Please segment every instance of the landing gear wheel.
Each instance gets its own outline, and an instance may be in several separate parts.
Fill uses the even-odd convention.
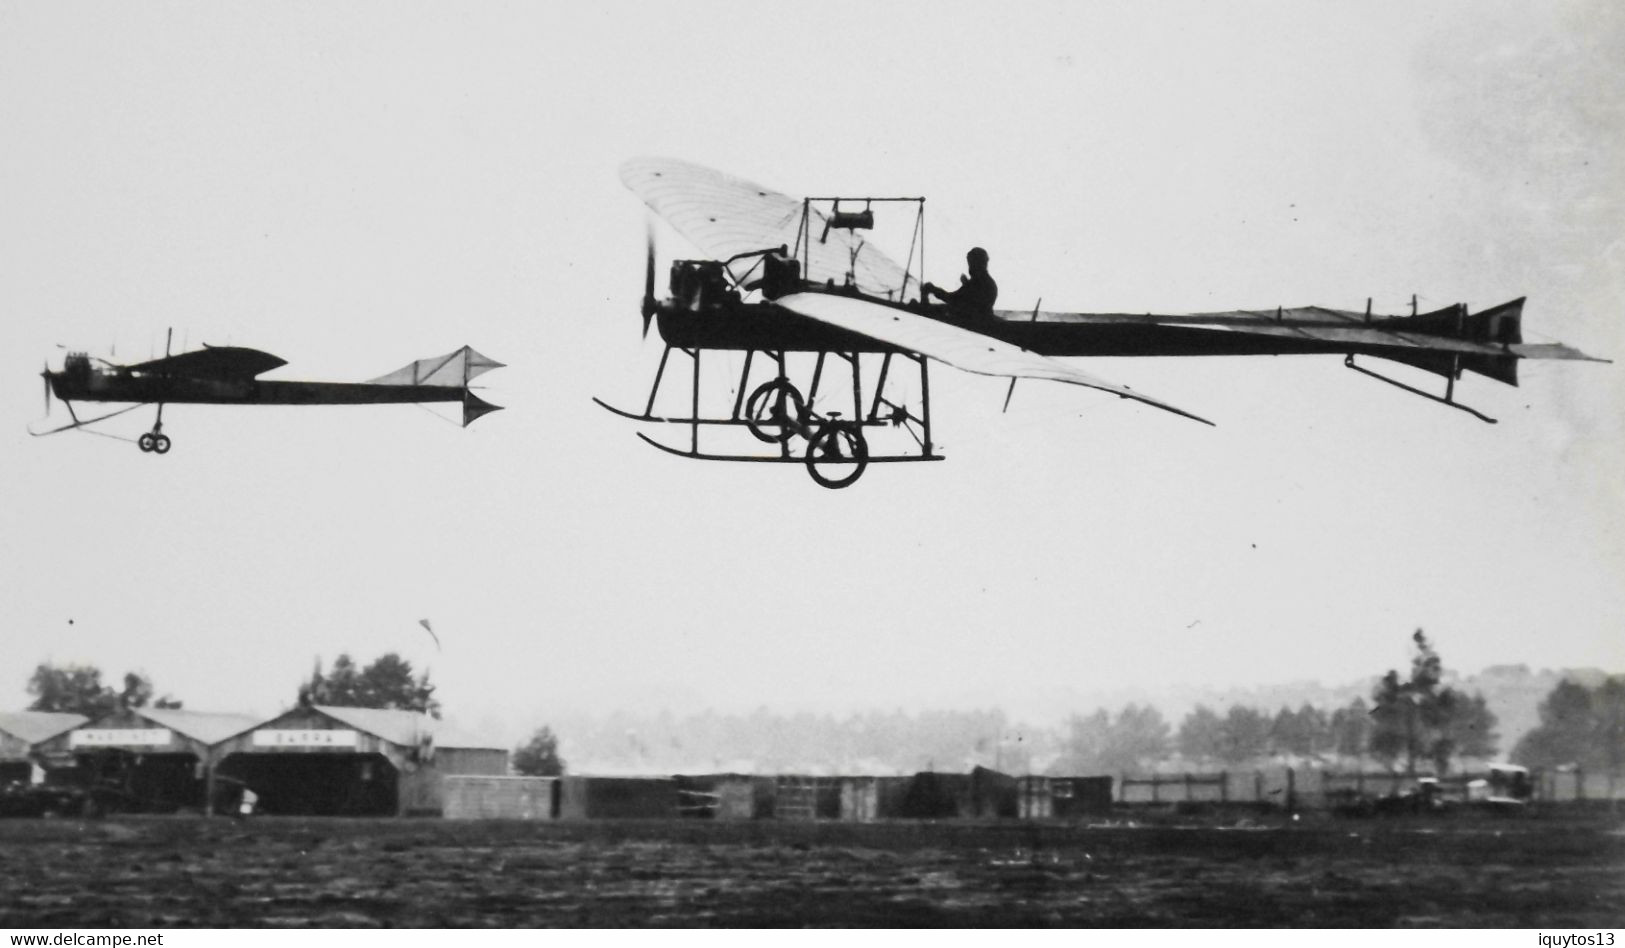
[[[137,443],[140,450],[145,453],[149,453],[155,450],[156,439],[154,435],[149,432],[139,436]]]
[[[807,468],[813,480],[825,488],[840,489],[854,483],[866,469],[869,459],[866,441],[861,429],[855,425],[830,424],[823,427],[809,442],[806,457]]]
[[[157,434],[153,436],[153,445],[152,450],[157,454],[161,455],[165,454],[170,450],[171,444],[171,440],[168,436],[161,434]]]
[[[747,425],[752,435],[763,442],[783,444],[795,433],[806,413],[805,399],[792,383],[782,377],[764,383],[754,390],[746,401],[745,414]]]

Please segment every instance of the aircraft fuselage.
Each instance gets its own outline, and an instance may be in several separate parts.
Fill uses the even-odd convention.
[[[52,390],[58,398],[69,401],[87,401],[186,404],[328,405],[439,402],[455,402],[464,400],[464,390],[458,387],[288,381],[224,380],[178,377],[114,370],[68,371],[49,373]]]
[[[1030,318],[1030,314],[1011,312],[979,319],[953,318],[943,306],[922,307],[916,304],[898,307],[940,319],[1049,357],[1322,354],[1366,353],[1367,346],[1309,338],[1260,337],[1181,325],[1200,321],[1198,317],[1130,314],[1070,314],[1065,321]],[[674,347],[724,350],[886,352],[897,350],[872,338],[828,325],[771,304],[722,301],[695,308],[669,302],[658,307],[657,321],[663,341]],[[1293,321],[1276,322],[1260,317],[1274,325],[1291,326]]]

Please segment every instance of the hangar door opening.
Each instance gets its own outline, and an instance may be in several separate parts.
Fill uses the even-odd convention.
[[[383,754],[279,753],[233,753],[224,758],[218,766],[217,775],[247,787],[258,797],[256,811],[282,815],[364,816],[391,816],[397,813],[399,794],[399,773]]]
[[[190,753],[151,753],[109,748],[75,754],[75,771],[67,778],[83,787],[91,796],[92,812],[125,812],[172,813],[183,808],[202,808],[204,801],[204,783],[198,757]]]

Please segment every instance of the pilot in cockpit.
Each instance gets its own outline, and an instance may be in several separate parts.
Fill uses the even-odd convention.
[[[946,302],[950,316],[965,319],[989,319],[993,317],[998,291],[997,285],[988,270],[988,253],[983,249],[975,246],[966,255],[969,276],[961,276],[961,286],[955,291],[946,291],[930,283],[923,284],[922,290],[925,300],[934,295]]]

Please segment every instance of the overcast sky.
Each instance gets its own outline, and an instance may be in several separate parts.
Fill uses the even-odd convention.
[[[1392,312],[1527,297],[1525,337],[1625,356],[1625,15],[1615,3],[1345,3],[29,4],[0,0],[0,362],[1,530],[0,706],[24,707],[27,675],[42,660],[142,670],[193,708],[277,712],[316,659],[397,651],[431,671],[451,716],[518,732],[550,714],[631,706],[656,709],[1037,707],[1036,697],[1136,686],[1354,680],[1407,662],[1410,631],[1424,626],[1454,669],[1500,663],[1625,669],[1625,375],[1618,364],[1525,363],[1520,389],[1469,375],[1457,395],[1502,422],[1492,426],[1345,370],[1337,357],[1081,360],[1083,367],[1216,420],[1216,429],[1084,389],[1025,382],[1002,416],[1003,383],[938,369],[931,392],[946,463],[873,467],[853,489],[822,491],[796,466],[699,464],[656,453],[588,399],[639,402],[660,349],[637,335],[644,214],[616,172],[634,154],[678,155],[793,193],[926,194],[933,281],[953,284],[967,246],[988,247],[1003,306],[1171,312],[1316,304]],[[72,348],[129,361],[161,353],[166,326],[180,343],[252,345],[289,361],[270,377],[360,381],[467,343],[510,366],[485,377],[500,412],[464,430],[415,406],[312,408],[173,407],[166,458],[85,433],[29,439],[43,411],[38,370]],[[131,438],[151,423],[144,409],[106,427]],[[666,230],[661,257],[694,253]],[[444,652],[416,625],[431,618]]]

